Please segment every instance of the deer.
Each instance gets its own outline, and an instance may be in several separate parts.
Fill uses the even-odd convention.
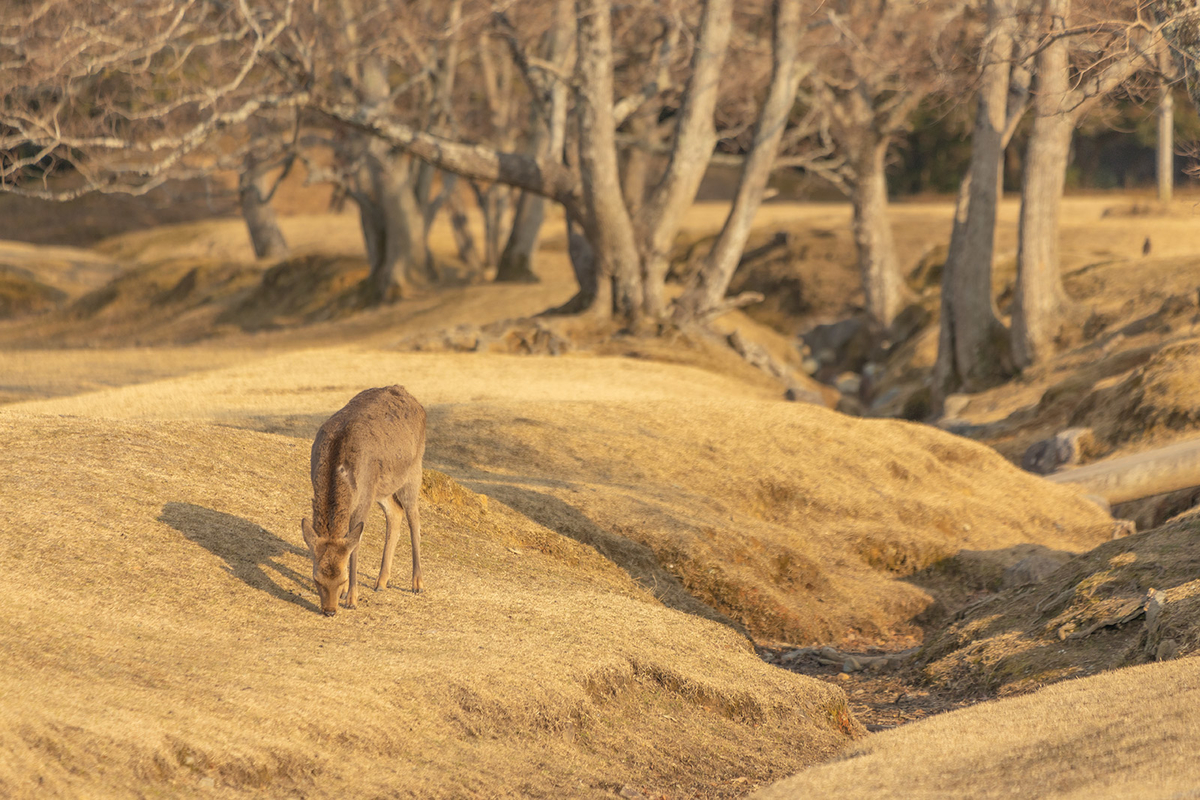
[[[388,588],[401,513],[407,518],[412,547],[412,592],[421,593],[419,496],[425,447],[426,412],[419,402],[400,385],[363,390],[320,426],[311,450],[312,520],[301,518],[301,530],[312,559],[313,574],[322,612],[327,616],[337,615],[339,600],[345,599],[346,608],[357,608],[357,554],[370,506],[377,502],[385,514],[386,524],[382,562],[374,590]]]

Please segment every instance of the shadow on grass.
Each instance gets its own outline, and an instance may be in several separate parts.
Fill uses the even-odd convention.
[[[525,516],[551,530],[591,547],[628,573],[633,580],[649,591],[667,607],[728,626],[747,638],[752,638],[745,626],[692,595],[676,577],[663,568],[658,558],[650,547],[602,527],[571,505],[549,494],[505,483],[502,476],[489,476],[485,479],[460,477],[461,484],[475,492],[494,497]]]
[[[267,574],[266,568],[293,582],[300,589],[306,590],[312,587],[310,578],[277,562],[278,557],[287,554],[308,557],[308,551],[284,540],[254,523],[239,517],[189,503],[170,502],[164,506],[158,519],[177,530],[190,540],[223,559],[229,571],[249,586],[310,611],[318,611],[316,604],[277,585]]]

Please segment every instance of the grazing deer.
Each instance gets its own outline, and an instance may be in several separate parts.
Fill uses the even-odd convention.
[[[363,390],[321,426],[312,445],[311,466],[313,522],[304,517],[300,525],[313,562],[313,575],[324,615],[335,616],[340,598],[344,595],[348,609],[357,607],[357,550],[371,504],[377,502],[386,515],[386,531],[382,562],[375,590],[388,587],[401,510],[407,518],[412,543],[412,591],[421,591],[419,499],[425,443],[426,413],[418,401],[401,386]]]

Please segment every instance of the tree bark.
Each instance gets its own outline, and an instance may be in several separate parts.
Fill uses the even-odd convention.
[[[1058,261],[1058,221],[1075,119],[1069,80],[1069,43],[1065,37],[1047,42],[1036,58],[1037,91],[1034,106],[1034,119],[1027,147],[1023,173],[1022,198],[1018,234],[1018,273],[1014,298],[1011,328],[1011,345],[1016,366],[1023,369],[1051,355],[1061,326],[1065,296]],[[1050,34],[1060,34],[1065,28],[1070,0],[1045,0],[1044,13],[1050,21]]]
[[[645,220],[639,235],[645,280],[645,313],[660,319],[666,311],[665,282],[671,251],[684,214],[693,203],[716,144],[716,134],[713,116],[718,98],[720,80],[732,26],[732,0],[705,0],[699,33],[691,65],[691,72],[685,89],[670,160],[663,177],[652,192],[640,217]]]
[[[446,206],[449,213],[452,231],[459,257],[468,267],[471,271],[477,273],[482,271],[482,263],[476,248],[474,238],[470,231],[468,217],[459,192],[451,190],[447,197]]]
[[[628,124],[630,132],[635,142],[626,150],[624,157],[622,186],[626,205],[631,215],[636,218],[641,212],[647,196],[652,161],[651,150],[658,140],[656,135],[658,108],[653,105],[649,105],[631,116]]]
[[[391,302],[411,295],[415,287],[428,284],[432,275],[424,232],[424,220],[412,186],[406,157],[393,157],[383,141],[372,141],[367,144],[368,153],[360,181],[362,190],[350,193],[359,206],[370,271],[368,281],[378,302]]]
[[[1005,377],[1009,371],[1009,345],[992,296],[992,267],[997,209],[1002,192],[1001,173],[1008,114],[1007,102],[1017,20],[1013,0],[989,0],[988,9],[987,43],[981,55],[982,66],[968,173],[961,188],[948,254],[943,268],[938,359],[935,368],[935,394],[942,396],[961,387],[973,391]]]
[[[333,103],[315,106],[314,110],[357,130],[364,132],[437,167],[471,180],[497,181],[516,188],[526,189],[559,202],[576,214],[582,213],[582,188],[579,178],[560,162],[458,141],[415,129],[410,126],[387,119],[375,111],[348,104]]]
[[[1152,49],[1143,37],[1101,69],[1094,68],[1078,74],[1071,73],[1066,32],[1071,0],[1044,0],[1042,10],[1050,35],[1036,57],[1037,92],[1034,105],[1035,113],[1024,164],[1021,211],[1019,224],[1017,276],[1010,333],[1015,366],[1021,370],[1053,355],[1067,300],[1058,259],[1058,221],[1073,130],[1078,119],[1096,99],[1112,91],[1139,66],[1156,66],[1149,59]]]
[[[1160,89],[1160,100],[1156,115],[1157,127],[1157,185],[1159,202],[1165,205],[1171,202],[1173,195],[1174,169],[1174,100],[1170,83],[1163,79]]]
[[[534,269],[534,261],[545,215],[545,202],[544,197],[524,189],[519,197],[510,234],[497,266],[496,281],[535,282],[539,280]],[[566,81],[551,79],[547,94],[549,98],[546,119],[537,119],[538,104],[533,104],[531,113],[534,133],[531,149],[535,157],[546,161],[562,159],[566,136],[568,93]],[[546,58],[551,63],[563,68],[569,55],[570,41],[574,25],[573,8],[569,0],[559,0],[555,7],[554,20],[546,46]]]
[[[577,17],[577,68],[578,72],[577,105],[580,177],[585,213],[583,217],[586,238],[595,253],[598,289],[595,293],[597,300],[603,299],[606,280],[612,284],[611,309],[596,308],[601,314],[612,313],[631,323],[637,323],[642,317],[643,285],[633,225],[624,204],[618,174],[618,162],[613,121],[613,59],[610,0],[576,0]]]
[[[863,148],[855,168],[857,183],[852,194],[853,230],[858,252],[858,260],[863,282],[867,312],[875,322],[885,328],[889,326],[904,305],[906,294],[900,275],[893,234],[888,216],[888,198],[885,167],[887,141],[871,143]]]
[[[284,236],[280,228],[274,211],[269,202],[272,186],[267,174],[251,157],[247,157],[244,169],[239,178],[239,196],[241,209],[256,257],[261,259],[285,257],[288,252],[288,247]]]
[[[538,282],[539,278],[533,270],[533,255],[538,243],[544,219],[544,199],[532,193],[522,192],[518,198],[511,231],[497,264],[495,282]]]
[[[779,145],[805,69],[799,62],[800,0],[775,0],[774,59],[773,74],[767,97],[761,109],[752,146],[744,164],[733,204],[720,233],[704,262],[685,291],[676,302],[674,315],[677,321],[702,320],[722,307],[726,291],[742,254],[774,164]]]

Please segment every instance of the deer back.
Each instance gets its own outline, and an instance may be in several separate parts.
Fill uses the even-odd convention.
[[[322,425],[313,443],[311,461],[314,526],[320,535],[340,537],[364,517],[372,502],[393,492],[420,474],[425,446],[425,411],[418,401],[401,386],[363,390]]]

